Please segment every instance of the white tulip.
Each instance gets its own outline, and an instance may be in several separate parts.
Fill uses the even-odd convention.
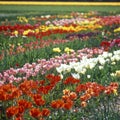
[[[105,58],[109,57],[108,56],[108,52],[103,52],[102,56]]]
[[[115,58],[113,57],[111,57],[111,61],[114,62],[115,60]]]
[[[104,65],[106,61],[105,60],[105,59],[101,57],[100,59],[99,57],[99,63],[102,65]]]
[[[63,79],[63,75],[61,74],[60,73],[60,78]]]
[[[94,63],[90,63],[90,64],[89,68],[92,69],[94,68],[96,64]]]
[[[117,75],[114,73],[109,74],[114,77]]]
[[[114,57],[116,61],[119,61],[120,59],[120,55],[115,55]]]
[[[116,51],[112,52],[116,55],[120,55],[120,50],[118,50]]]
[[[72,69],[73,68],[74,68],[80,65],[79,62],[71,62],[69,63]]]
[[[85,74],[86,70],[85,67],[81,72],[81,74]]]
[[[56,69],[58,73],[62,73],[63,69],[63,65],[62,63],[60,67],[56,67]]]
[[[87,78],[90,79],[91,77],[91,75],[87,75]]]
[[[76,79],[80,79],[80,75],[77,73],[71,73],[72,76]]]
[[[103,68],[103,66],[99,66],[99,70],[102,70]]]
[[[115,62],[110,63],[113,65],[114,65],[117,63]]]
[[[77,73],[81,73],[82,69],[82,67],[78,66],[76,67],[74,67],[74,68]]]
[[[107,58],[105,61],[108,62],[111,60]]]
[[[112,53],[108,53],[108,56],[111,58],[113,54]]]

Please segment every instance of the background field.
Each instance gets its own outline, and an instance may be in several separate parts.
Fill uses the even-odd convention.
[[[22,5],[16,5],[18,6],[12,5],[0,5],[0,12],[19,12],[30,11],[28,12],[32,11],[43,12],[45,11],[46,12],[50,11],[48,12],[65,12],[76,11],[80,12],[78,11],[92,11],[90,10],[95,11],[93,10],[98,11],[104,11],[108,12],[113,11],[120,11],[120,6],[50,6],[48,5],[44,6],[44,5],[42,6],[38,5],[34,6],[28,5],[29,6],[24,5],[20,6]]]
[[[28,5],[16,5],[18,6],[12,5],[0,5],[0,20],[3,20],[8,18],[12,18],[16,16],[19,16],[24,15],[24,16],[28,15],[26,16],[31,15],[37,15],[52,14],[64,14],[72,12],[81,12],[96,11],[107,13],[108,12],[115,13],[119,13],[120,11],[120,6],[55,6],[45,5],[47,6],[43,5],[42,6],[38,5],[34,6],[30,5],[26,6]]]

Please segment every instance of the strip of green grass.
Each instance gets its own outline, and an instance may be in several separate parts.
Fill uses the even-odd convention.
[[[120,6],[54,6],[46,5],[48,6],[43,6],[37,5],[39,6],[34,6],[28,5],[30,6],[22,5],[23,6],[19,5],[15,6],[16,5],[0,5],[0,12],[20,12],[29,11],[27,12],[31,11],[44,12],[49,12],[47,13],[52,12],[56,12],[56,13],[60,12],[64,12],[79,11],[77,12],[82,11],[86,12],[91,11],[95,11],[108,12],[112,12],[114,11],[119,12],[120,10]]]

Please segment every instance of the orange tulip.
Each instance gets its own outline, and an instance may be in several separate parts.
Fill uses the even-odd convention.
[[[1,86],[0,91],[0,100],[4,100],[3,101],[7,100],[11,100],[15,98],[19,98],[17,97],[21,96],[21,90],[20,90],[15,86],[11,84],[8,84]]]
[[[42,116],[49,116],[50,114],[50,110],[46,108],[43,108],[42,111]]]
[[[17,108],[18,110],[19,115],[20,114],[24,113],[25,109],[23,106],[18,106]]]
[[[41,99],[34,99],[35,104],[39,106],[41,106],[45,104],[45,99],[44,101],[41,97]]]
[[[68,89],[64,89],[63,92],[64,95],[69,95],[70,94],[70,90]]]
[[[52,101],[51,103],[51,107],[55,109],[63,108],[64,102],[65,101],[59,99],[55,101]]]
[[[18,110],[16,106],[12,106],[8,108],[7,107],[6,113],[8,118],[12,117],[17,114],[18,114]]]
[[[23,106],[25,108],[23,109],[28,109],[32,107],[32,103],[23,99],[19,100],[18,99],[18,104],[19,106]]]
[[[29,113],[30,113],[31,116],[35,118],[40,118],[38,117],[42,116],[41,111],[37,108],[32,108]]]
[[[69,77],[67,77],[63,83],[66,84],[75,84],[80,83],[80,80],[78,79],[76,79],[71,76]]]
[[[82,100],[81,105],[83,108],[87,106],[87,104],[84,100],[83,102]]]
[[[69,96],[71,100],[73,100],[77,99],[77,94],[75,92],[71,92]]]
[[[84,94],[86,95],[82,95],[80,98],[81,101],[86,101],[91,98],[91,95],[89,94]]]
[[[70,100],[65,103],[64,104],[64,109],[70,110],[71,109],[73,105],[73,101]]]
[[[68,101],[70,99],[68,95],[63,95],[62,98],[64,101]]]

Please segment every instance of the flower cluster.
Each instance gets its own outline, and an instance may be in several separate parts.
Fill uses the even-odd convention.
[[[71,62],[75,62],[80,61],[83,57],[87,56],[85,57],[90,58],[93,56],[98,54],[102,54],[103,52],[103,50],[101,49],[95,48],[91,49],[86,48],[82,49],[77,51],[78,52],[73,51],[69,54],[65,53],[60,56],[56,56],[55,58],[50,58],[50,60],[43,59],[39,60],[39,58],[37,63],[31,63],[33,64],[27,63],[22,67],[20,68],[11,68],[7,70],[2,73],[0,73],[0,85],[1,85],[7,82],[11,83],[14,82],[20,82],[21,80],[25,80],[31,78],[29,77],[34,77],[38,75],[39,73],[44,74],[48,71],[61,65],[61,67],[63,63],[66,64]],[[67,69],[69,69],[68,67]]]
[[[70,92],[70,90],[66,89],[65,90],[64,88],[63,93],[62,99],[58,99],[51,102],[51,107],[55,109],[62,109],[69,110],[73,107],[74,103],[74,100],[78,99],[77,98],[77,94],[74,92]]]
[[[112,26],[114,24],[115,25],[120,24],[120,19],[119,15],[115,15],[117,16],[108,16],[100,17],[100,20],[97,22],[100,24],[104,26],[104,25],[108,26]]]
[[[11,106],[6,109],[6,113],[8,118],[14,117],[15,115],[16,120],[21,119],[22,119],[24,114],[29,110],[30,117],[31,116],[35,118],[40,118],[45,117],[50,115],[50,110],[44,106],[46,103],[46,101],[43,96],[46,94],[47,94],[52,90],[53,90],[57,83],[61,80],[59,76],[55,76],[51,74],[49,75],[47,75],[46,78],[50,81],[48,85],[45,85],[45,80],[38,81],[28,80],[25,81],[20,83],[17,87],[12,84],[8,84],[1,86],[0,91],[0,100],[4,102],[7,101],[14,101],[14,106]],[[38,106],[43,106],[43,108],[42,109],[35,107]],[[28,100],[24,99],[23,95],[24,96],[30,100]]]
[[[116,39],[114,39],[110,41],[102,41],[100,45],[102,47],[106,50],[110,49],[111,47],[116,46],[120,47],[120,38]]]
[[[79,101],[79,105],[78,107],[87,107],[87,101],[93,98],[96,98],[103,94],[104,96],[112,94],[117,95],[117,92],[119,85],[117,82],[112,82],[108,85],[102,86],[104,85],[99,84],[96,82],[89,82],[83,83],[78,79],[76,79],[71,76],[67,77],[62,83],[60,76],[55,75],[51,74],[46,75],[47,82],[46,80],[42,80],[38,81],[28,80],[24,81],[17,85],[17,87],[12,84],[10,84],[2,85],[0,89],[0,99],[3,103],[7,101],[10,103],[5,105],[7,106],[6,111],[7,118],[15,118],[15,120],[23,119],[25,114],[27,114],[32,117],[38,119],[42,119],[51,115],[52,113],[52,108],[56,110],[60,109],[65,110],[70,110],[78,104],[76,101]],[[59,98],[54,94],[56,94],[55,89],[62,92],[61,98]],[[70,84],[75,85],[74,89],[70,90],[66,88],[70,85]],[[60,85],[64,86],[62,90],[60,86]],[[46,99],[50,97],[53,99]],[[52,94],[49,93],[51,92]]]
[[[77,19],[73,18],[75,19],[71,19],[65,20],[64,19],[61,21],[62,20],[58,21],[53,21],[52,25],[50,22],[45,23],[48,25],[41,25],[37,24],[33,25],[29,24],[21,25],[23,24],[9,25],[1,25],[0,28],[0,32],[4,32],[4,34],[9,35],[12,37],[25,36],[35,36],[37,38],[42,38],[43,36],[47,36],[53,34],[57,34],[76,32],[89,30],[93,30],[97,29],[102,28],[102,26],[98,24],[95,23],[100,20],[96,18],[88,19],[84,20],[86,19],[76,18]],[[24,20],[26,20],[25,17]]]
[[[101,96],[99,95],[103,92],[105,94],[110,95],[111,93],[115,93],[116,89],[118,89],[118,85],[119,87],[118,83],[112,83],[108,86],[103,86],[99,84],[98,84],[95,82],[89,82],[87,83],[78,85],[76,88],[76,92],[80,93],[79,94],[83,92],[84,90],[84,95],[83,93],[80,97],[81,105],[82,107],[86,107],[87,103],[87,101],[91,99],[92,97],[96,97]]]
[[[89,58],[83,57],[81,61],[75,62],[74,61],[69,63],[70,64],[62,64],[58,67],[56,67],[57,72],[60,74],[72,73],[72,70],[76,71],[74,72],[80,75],[81,74],[85,74],[88,69],[92,70],[96,66],[98,65],[100,70],[102,68],[103,68],[106,63],[109,64],[113,64],[113,62],[116,63],[114,62],[120,61],[120,56],[119,58],[120,54],[120,50],[117,50],[116,52],[115,50],[113,54],[108,52],[102,52],[104,53],[100,55],[99,54],[97,58]],[[72,74],[71,74],[71,75],[75,76]]]
[[[94,35],[97,35],[97,33],[93,33],[75,34],[73,33],[76,33],[84,31],[90,31],[99,30],[105,26],[107,26],[110,24],[114,26],[114,24],[119,24],[120,19],[119,16],[110,16],[98,17],[100,18],[94,17],[88,18],[82,17],[87,13],[83,13],[83,15],[79,13],[76,13],[76,15],[74,14],[76,17],[70,17],[71,15],[67,17],[65,17],[66,15],[62,16],[63,18],[63,19],[50,21],[46,21],[47,19],[52,18],[60,17],[62,15],[50,16],[52,15],[41,16],[40,19],[45,21],[45,23],[43,24],[37,23],[33,25],[29,23],[27,23],[30,19],[32,20],[36,20],[40,18],[30,18],[28,19],[24,17],[18,17],[18,20],[21,22],[25,22],[26,24],[18,24],[11,25],[10,23],[7,25],[4,24],[0,26],[0,33],[4,35],[5,36],[10,36],[10,40],[11,39],[15,37],[19,39],[21,37],[25,38],[26,39],[29,37],[34,37],[35,39],[35,41],[23,42],[24,44],[18,46],[12,43],[12,45],[9,49],[6,47],[8,49],[7,51],[7,55],[12,55],[22,53],[28,51],[26,50],[38,49],[50,45],[50,43],[55,44],[63,43],[65,42],[69,42],[68,39],[73,40],[75,40],[76,37],[80,39],[81,38],[86,40],[87,38],[88,40],[88,36],[90,37]],[[42,40],[45,37],[47,37],[51,35],[63,34],[67,34],[66,33],[71,35],[67,35],[66,38],[67,39],[57,39],[54,41],[50,39],[48,41]],[[6,51],[7,50],[3,50],[0,54],[0,60],[4,58]],[[96,13],[92,12],[94,13],[88,13],[93,15]],[[119,31],[119,28],[115,30]],[[64,20],[64,16],[65,18]],[[113,20],[110,20],[111,19]],[[39,39],[41,40],[38,40]]]
[[[119,25],[120,23],[120,15],[110,16],[101,15],[97,12],[92,11],[92,12],[85,13],[73,12],[68,15],[45,15],[27,18],[25,17],[17,17],[17,22],[13,21],[2,22],[0,26],[0,35],[1,41],[0,46],[0,64],[3,68],[1,66],[0,79],[0,119],[22,120],[27,119],[45,120],[46,119],[75,119],[84,119],[90,118],[85,116],[85,118],[83,116],[84,113],[91,117],[90,119],[97,119],[94,115],[93,108],[96,113],[101,116],[109,119],[109,113],[117,113],[117,105],[115,105],[115,111],[111,109],[112,104],[116,104],[119,96],[119,85],[120,69],[119,71],[120,63],[120,49],[119,51],[120,43],[119,33],[120,29]],[[23,59],[23,61],[17,61]],[[18,56],[18,59],[15,57]]]

